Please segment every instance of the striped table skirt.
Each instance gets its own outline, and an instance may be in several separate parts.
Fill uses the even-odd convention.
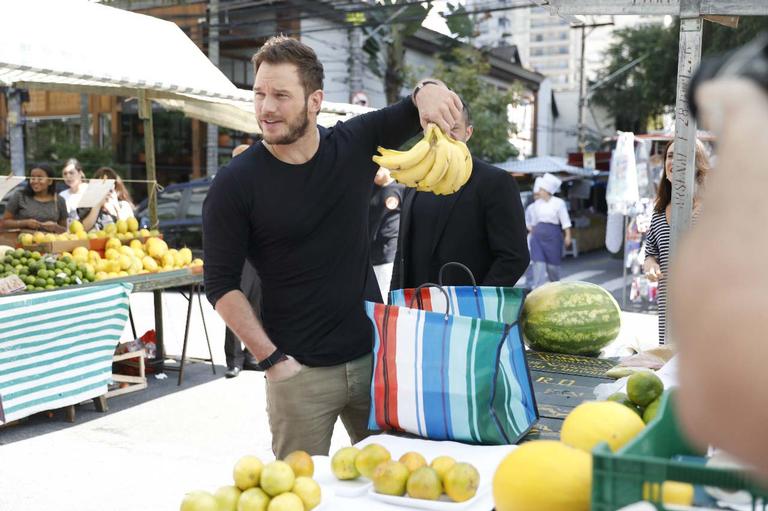
[[[105,394],[112,375],[112,358],[127,321],[131,284],[118,283],[79,288],[68,288],[47,292],[0,297],[0,425],[40,412],[75,404]]]

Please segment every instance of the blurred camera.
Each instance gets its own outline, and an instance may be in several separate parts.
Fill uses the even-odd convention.
[[[729,77],[739,77],[753,80],[768,93],[768,33],[763,33],[749,43],[735,50],[721,55],[708,58],[703,60],[692,78],[688,91],[688,102],[691,113],[698,119],[698,114],[694,98],[697,87],[706,81]]]

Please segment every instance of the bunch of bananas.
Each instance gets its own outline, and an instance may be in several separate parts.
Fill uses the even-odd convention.
[[[389,169],[393,178],[400,183],[410,187],[414,187],[419,191],[431,192],[438,195],[448,195],[456,192],[466,183],[471,175],[473,165],[471,155],[465,143],[456,140],[444,134],[435,124],[429,123],[423,138],[408,151],[398,151],[378,147],[379,155],[373,156],[373,161],[382,167]]]

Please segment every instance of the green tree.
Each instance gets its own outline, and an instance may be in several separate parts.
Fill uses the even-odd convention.
[[[677,76],[677,63],[679,39],[679,21],[666,28],[660,25],[642,26],[615,31],[616,40],[604,54],[605,67],[598,73],[597,80],[602,80],[634,60],[645,57],[640,63],[598,89],[590,100],[595,103],[606,107],[615,118],[617,129],[644,134],[650,126],[656,128],[653,123],[660,115],[674,107]],[[768,30],[768,17],[741,17],[737,29],[706,21],[704,26],[702,52],[705,57],[731,50],[747,43],[763,31]]]
[[[629,63],[639,59],[644,59],[629,70],[603,85],[591,96],[591,101],[607,108],[615,118],[617,130],[645,133],[651,120],[663,114],[675,101],[677,62],[677,30],[659,25],[650,25],[617,30],[614,34],[616,40],[606,51],[604,55],[605,67],[597,75],[597,82],[618,71]]]
[[[386,99],[389,105],[401,99],[403,86],[408,82],[408,69],[405,63],[405,41],[419,29],[432,7],[432,0],[419,3],[408,0],[383,0],[380,4],[381,8],[366,12],[366,25],[371,25],[364,28],[364,43],[363,48],[368,57],[368,67],[375,75],[383,78]],[[442,14],[454,37],[466,39],[472,35],[474,26],[463,4],[448,2]]]
[[[491,66],[486,56],[480,50],[467,46],[457,46],[439,58],[435,71],[435,77],[443,81],[468,104],[474,128],[474,135],[469,141],[468,145],[473,155],[491,162],[499,162],[518,155],[519,151],[509,141],[509,137],[516,132],[516,127],[508,118],[508,107],[518,105],[521,88],[517,83],[511,90],[502,91],[481,77],[487,76]]]

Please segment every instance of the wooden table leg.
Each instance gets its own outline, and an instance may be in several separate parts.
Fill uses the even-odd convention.
[[[75,405],[70,405],[66,407],[65,406],[65,410],[66,420],[71,423],[74,423],[76,418],[76,410]]]
[[[103,413],[108,411],[108,407],[107,402],[106,395],[104,395],[93,398],[93,402],[97,411]]]

